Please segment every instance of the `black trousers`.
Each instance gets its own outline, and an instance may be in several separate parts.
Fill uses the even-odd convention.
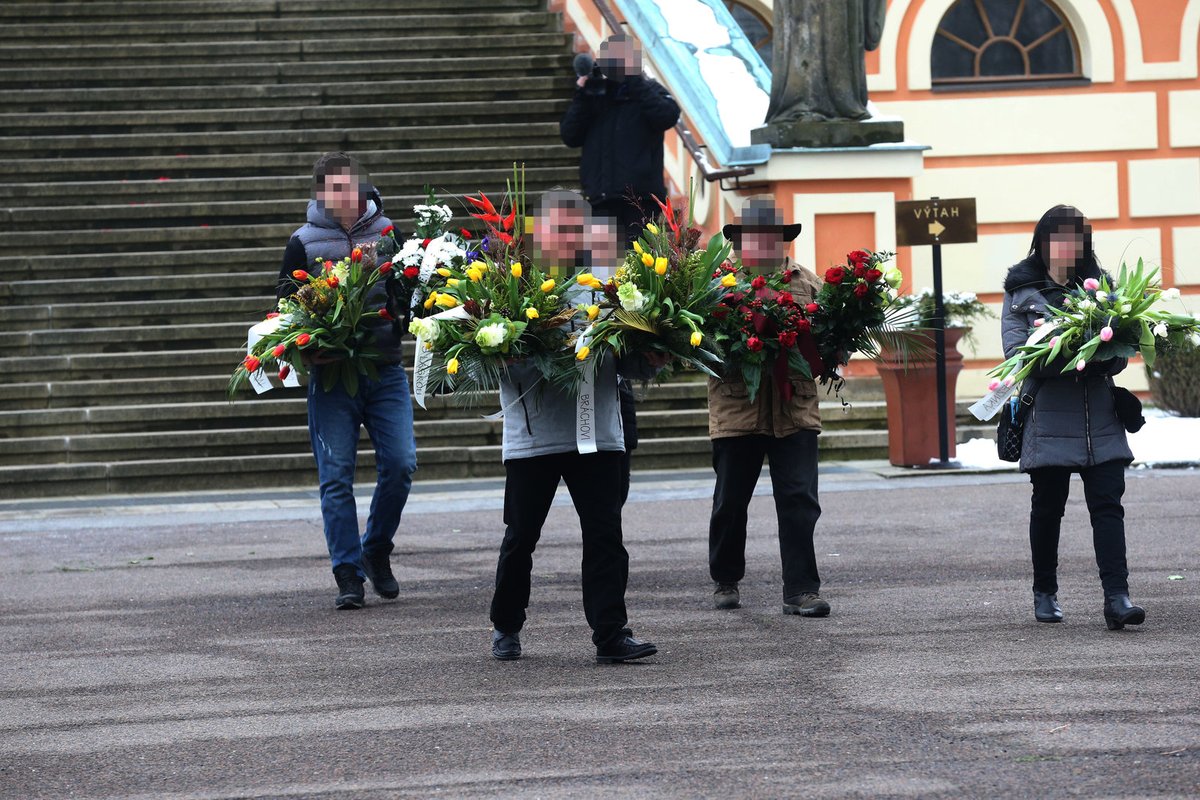
[[[628,555],[622,543],[621,508],[614,501],[620,489],[622,453],[602,452],[593,454],[565,453],[506,461],[504,517],[506,531],[500,551],[490,617],[496,629],[506,633],[519,632],[525,622],[531,587],[532,557],[561,478],[565,481],[579,516],[583,540],[582,579],[584,611],[596,645],[601,645],[629,632],[624,599],[628,577]]]
[[[1128,593],[1128,575],[1122,499],[1125,488],[1125,463],[1113,461],[1077,470],[1083,479],[1085,500],[1090,514],[1095,555],[1105,597]],[[1033,587],[1036,592],[1057,593],[1058,546],[1062,519],[1069,494],[1072,468],[1049,467],[1030,470],[1029,475],[1033,487],[1029,531],[1034,577]]]
[[[764,458],[768,458],[777,514],[784,583],[783,592],[785,600],[803,592],[818,592],[821,584],[814,549],[814,530],[821,512],[818,496],[818,473],[817,432],[801,431],[786,437],[755,435],[713,439],[713,462],[716,480],[709,535],[710,575],[716,583],[738,582],[744,577],[748,506],[762,469]]]

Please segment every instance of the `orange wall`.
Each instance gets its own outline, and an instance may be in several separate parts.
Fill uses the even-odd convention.
[[[1200,147],[1172,148],[1169,141],[1169,92],[1200,87],[1196,79],[1132,81],[1126,79],[1126,49],[1119,17],[1110,0],[1099,0],[1113,35],[1115,73],[1113,82],[1075,87],[1051,87],[962,92],[911,90],[908,85],[909,42],[921,2],[911,4],[902,22],[895,60],[897,91],[870,93],[877,102],[935,100],[961,97],[978,98],[992,96],[1058,96],[1153,91],[1157,96],[1158,147],[1152,150],[1099,152],[943,157],[932,151],[926,154],[925,169],[1015,164],[1043,164],[1077,162],[1116,162],[1118,166],[1119,217],[1093,221],[1097,230],[1111,230],[1156,228],[1160,231],[1162,248],[1162,277],[1165,285],[1175,285],[1173,226],[1200,226],[1200,216],[1134,217],[1130,216],[1128,164],[1139,159],[1200,157]],[[1188,0],[1131,0],[1137,13],[1144,57],[1147,62],[1170,62],[1179,59],[1181,25]],[[1031,230],[1032,224],[980,224],[979,234],[1010,233]]]
[[[1144,60],[1148,62],[1176,62],[1180,56],[1180,30],[1188,0],[1131,0],[1136,13],[1141,31],[1141,41]]]

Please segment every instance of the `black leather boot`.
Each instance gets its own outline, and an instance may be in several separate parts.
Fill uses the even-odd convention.
[[[1133,604],[1127,594],[1119,594],[1106,598],[1104,606],[1104,616],[1108,630],[1121,630],[1127,625],[1137,625],[1143,623],[1145,619],[1145,612],[1143,608]]]
[[[338,588],[338,594],[335,601],[335,605],[338,610],[353,610],[363,608],[365,604],[364,589],[364,583],[358,572],[358,568],[352,564],[340,564],[333,571]]]
[[[499,660],[516,660],[521,657],[522,652],[519,633],[505,633],[493,628],[492,637],[492,655]]]
[[[1034,609],[1035,617],[1039,622],[1052,623],[1062,622],[1063,614],[1058,602],[1056,594],[1041,592],[1034,590]]]

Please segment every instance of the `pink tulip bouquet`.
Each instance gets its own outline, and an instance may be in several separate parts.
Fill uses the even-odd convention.
[[[988,374],[995,376],[990,386],[991,390],[1020,383],[1034,370],[1065,358],[1063,373],[1085,370],[1089,363],[1119,357],[1131,357],[1140,353],[1146,365],[1152,368],[1158,348],[1175,346],[1200,333],[1200,320],[1193,316],[1174,313],[1157,307],[1161,301],[1178,299],[1178,289],[1163,290],[1157,282],[1158,268],[1148,269],[1140,259],[1132,271],[1123,265],[1114,285],[1105,278],[1085,280],[1082,286],[1068,293],[1061,308],[1049,307],[1049,317],[1038,321],[1037,328],[1047,328]]]

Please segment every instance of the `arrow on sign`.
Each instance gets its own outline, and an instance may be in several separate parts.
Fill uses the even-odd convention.
[[[947,229],[940,222],[936,221],[930,223],[928,229],[930,234],[938,238]]]

